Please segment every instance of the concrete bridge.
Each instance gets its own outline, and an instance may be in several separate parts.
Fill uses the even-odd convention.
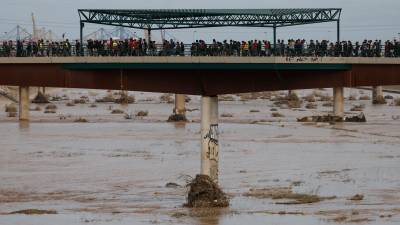
[[[202,96],[201,115],[201,140],[202,144],[201,159],[201,173],[206,174],[217,180],[218,176],[218,95],[236,93],[317,88],[334,88],[334,115],[343,117],[344,107],[343,87],[394,85],[400,85],[400,58],[324,58],[302,57],[289,58],[279,57],[44,57],[42,58],[0,58],[0,85],[20,86],[20,108],[19,112],[20,120],[29,120],[29,86],[73,88],[106,89],[200,95]],[[177,94],[175,111],[179,112],[184,110],[184,98]],[[382,88],[376,88],[374,94],[382,96]]]

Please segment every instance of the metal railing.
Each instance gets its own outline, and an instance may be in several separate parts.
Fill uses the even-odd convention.
[[[268,48],[263,45],[257,48],[244,48],[240,45],[230,46],[205,45],[199,46],[191,44],[184,44],[183,49],[179,44],[179,47],[170,48],[159,44],[149,48],[127,48],[122,46],[114,47],[109,47],[109,45],[102,45],[99,47],[88,48],[86,44],[82,47],[73,45],[43,45],[36,47],[29,47],[25,45],[18,47],[14,44],[10,45],[4,45],[0,43],[0,57],[60,57],[83,56],[117,56],[121,57],[128,56],[265,56],[263,57],[274,56],[292,57],[299,56],[322,57],[400,57],[400,44],[389,49],[383,45],[378,48],[354,48],[350,50],[339,50],[331,47],[317,49],[309,46],[305,46],[294,48],[287,45]]]

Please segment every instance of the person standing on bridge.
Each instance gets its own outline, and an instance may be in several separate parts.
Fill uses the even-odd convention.
[[[230,55],[229,51],[230,53],[230,47],[227,41],[228,40],[224,40],[222,44],[222,55],[224,56],[228,56]]]
[[[133,55],[133,38],[130,38],[128,42],[128,55],[131,56]]]
[[[328,41],[326,40],[322,40],[320,44],[320,47],[318,48],[319,50],[319,56],[321,56],[325,57],[327,54],[328,45]]]
[[[367,47],[368,46],[367,50],[368,48],[367,52],[368,50],[367,57],[373,57],[374,55],[374,49],[373,45],[372,40],[369,40],[368,43]]]
[[[262,44],[261,40],[258,40],[257,47],[258,56],[262,56],[263,55],[262,52]]]
[[[79,40],[76,40],[75,43],[75,52],[76,56],[82,56],[81,49],[81,44]]]
[[[40,56],[45,56],[44,51],[45,53],[45,45],[43,39],[42,39],[38,41],[39,45]]]
[[[377,57],[381,57],[382,53],[382,41],[380,40],[376,40],[375,43],[375,47],[374,45],[375,49],[375,56]]]
[[[16,53],[16,57],[21,57],[22,51],[22,44],[20,40],[17,40]]]
[[[88,52],[89,56],[93,56],[94,44],[93,40],[89,39],[88,41],[87,39],[87,46],[86,44]]]
[[[310,42],[308,46],[308,55],[311,56],[315,56],[316,54],[316,43],[315,45],[314,40],[310,40]]]
[[[355,57],[359,57],[360,53],[360,45],[358,41],[355,43],[354,53],[353,53]]]
[[[266,56],[271,56],[271,43],[268,41],[264,41],[264,45],[265,53]]]
[[[71,45],[68,38],[67,40],[66,38],[65,45],[66,56],[71,56]]]
[[[156,56],[157,55],[157,51],[156,42],[154,41],[150,41],[149,46],[150,55],[152,56]]]
[[[288,56],[290,54],[289,45],[290,39],[288,39],[287,43],[282,39],[279,44],[279,42],[278,42],[277,46],[279,49],[277,54],[279,55],[277,56]]]
[[[124,56],[128,56],[129,54],[129,43],[128,39],[125,39],[122,44],[122,52],[123,50],[122,55]]]
[[[278,38],[277,44],[273,46],[273,55],[276,56],[282,56],[281,51],[282,51],[281,47],[282,48],[281,44],[281,40],[279,39]]]
[[[242,43],[242,56],[248,56],[249,50],[249,46],[248,42],[244,41]]]
[[[290,57],[294,57],[295,55],[295,42],[292,38],[291,40],[288,40],[288,46],[290,54],[289,55]]]
[[[26,55],[27,57],[31,57],[32,55],[32,41],[28,41],[27,45],[26,46]]]
[[[13,49],[13,43],[10,39],[10,42],[9,40],[7,45],[6,43],[6,50],[5,51],[7,56],[10,57],[11,55],[11,53]]]
[[[111,42],[112,48],[112,56],[117,56],[118,54],[118,45],[117,40],[112,40],[112,44]]]

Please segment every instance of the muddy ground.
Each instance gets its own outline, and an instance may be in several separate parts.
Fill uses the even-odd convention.
[[[0,224],[199,224],[203,225],[250,224],[400,224],[400,106],[391,106],[393,99],[388,99],[385,105],[371,105],[371,100],[348,100],[345,107],[347,115],[356,115],[360,111],[349,111],[356,105],[360,105],[367,118],[367,123],[331,123],[297,122],[300,117],[327,114],[333,108],[325,101],[313,101],[309,94],[330,95],[332,90],[309,90],[297,92],[301,98],[307,96],[300,108],[293,109],[270,100],[271,94],[260,96],[231,96],[220,102],[219,113],[228,115],[220,118],[220,186],[230,197],[230,207],[226,209],[205,210],[185,208],[187,188],[186,183],[198,173],[200,167],[199,114],[199,98],[191,95],[187,115],[189,123],[166,123],[174,105],[165,96],[160,100],[160,94],[131,92],[137,102],[127,105],[94,102],[115,92],[85,90],[49,89],[48,93],[59,101],[52,101],[56,106],[55,113],[44,113],[47,104],[41,105],[31,104],[32,110],[40,106],[40,111],[31,111],[31,124],[18,123],[16,117],[8,117],[3,107],[11,101],[0,97]],[[346,97],[358,98],[371,95],[370,90],[346,89]],[[272,94],[272,99],[284,96],[284,92]],[[111,114],[115,109],[122,110],[123,114]],[[305,108],[309,101],[316,106]],[[85,99],[83,104],[75,99]],[[398,98],[396,94],[385,94]],[[280,117],[272,116],[275,111]]]

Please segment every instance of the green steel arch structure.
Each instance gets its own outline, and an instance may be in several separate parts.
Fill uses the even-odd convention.
[[[78,9],[80,20],[80,34],[82,42],[83,30],[85,23],[108,25],[126,27],[147,30],[150,35],[151,30],[178,29],[220,27],[232,26],[235,27],[265,27],[273,28],[274,38],[274,47],[276,44],[276,28],[282,27],[329,22],[337,22],[337,40],[340,41],[340,18],[342,9],[338,8],[304,8],[302,9],[137,9],[133,10],[119,9]]]

